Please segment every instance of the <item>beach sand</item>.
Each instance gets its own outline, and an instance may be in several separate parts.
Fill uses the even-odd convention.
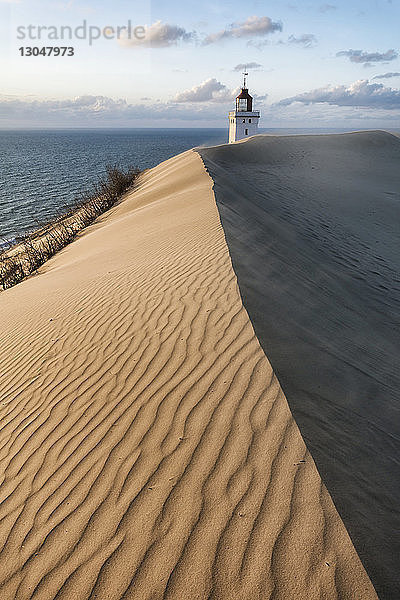
[[[389,600],[400,599],[400,513],[399,508],[400,480],[399,459],[400,453],[400,353],[399,340],[400,304],[400,139],[382,131],[318,136],[259,136],[237,144],[199,150],[215,183],[216,199],[242,297],[258,338],[280,382],[301,432],[380,597]]]
[[[197,152],[188,151],[143,174],[138,188],[42,267],[39,274],[0,294],[1,516],[1,600],[167,599],[184,600],[327,599],[367,600],[378,598],[299,432],[278,381],[258,341],[240,295],[212,190],[212,183]]]

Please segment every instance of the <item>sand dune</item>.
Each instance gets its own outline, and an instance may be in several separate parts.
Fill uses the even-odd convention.
[[[43,267],[40,274],[0,294],[1,429],[0,446],[1,480],[1,599],[136,599],[230,599],[373,599],[375,593],[300,434],[278,382],[260,346],[242,303],[212,191],[212,184],[197,153],[187,152],[143,174],[139,188]]]
[[[278,377],[300,429],[380,597],[395,600],[399,598],[400,515],[398,501],[400,490],[399,454],[400,324],[400,140],[389,133],[376,131],[324,136],[259,136],[243,143],[199,150],[215,183],[215,195],[243,300],[259,339]]]

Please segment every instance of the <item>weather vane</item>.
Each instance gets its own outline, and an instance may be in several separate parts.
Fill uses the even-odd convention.
[[[244,88],[245,90],[246,86],[246,78],[248,75],[248,73],[246,69],[246,65],[243,73],[244,77],[243,89]]]

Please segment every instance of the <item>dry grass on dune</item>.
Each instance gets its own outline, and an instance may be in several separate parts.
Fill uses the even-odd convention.
[[[141,176],[139,189],[46,265],[39,277],[30,279],[0,295],[1,335],[1,418],[0,457],[2,474],[0,596],[3,600],[168,599],[180,600],[333,599],[377,598],[373,589],[299,433],[278,382],[258,342],[242,304],[213,196],[211,184],[198,155],[188,151]]]
[[[33,273],[55,254],[71,242],[79,232],[89,225],[100,215],[111,208],[122,196],[127,190],[132,188],[140,173],[139,169],[133,168],[124,171],[116,166],[108,166],[106,170],[106,176],[93,185],[92,189],[82,193],[72,206],[58,216],[36,230],[21,237],[16,244],[10,247],[6,244],[0,252],[0,289],[7,289],[15,285]]]

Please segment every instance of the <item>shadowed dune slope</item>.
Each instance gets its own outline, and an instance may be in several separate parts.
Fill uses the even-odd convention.
[[[70,246],[49,261],[41,273],[0,295],[1,335],[1,430],[0,596],[1,600],[96,600],[145,599],[204,600],[377,599],[374,590],[296,426],[278,382],[258,342],[241,300],[212,192],[212,183],[198,155],[191,150],[143,174],[139,188]]]
[[[301,432],[380,597],[394,600],[400,597],[399,566],[399,487],[400,298],[400,139],[388,133],[376,131],[337,135],[276,137],[258,136],[238,144],[198,150],[214,182],[216,200],[242,297],[258,338],[276,373]]]

